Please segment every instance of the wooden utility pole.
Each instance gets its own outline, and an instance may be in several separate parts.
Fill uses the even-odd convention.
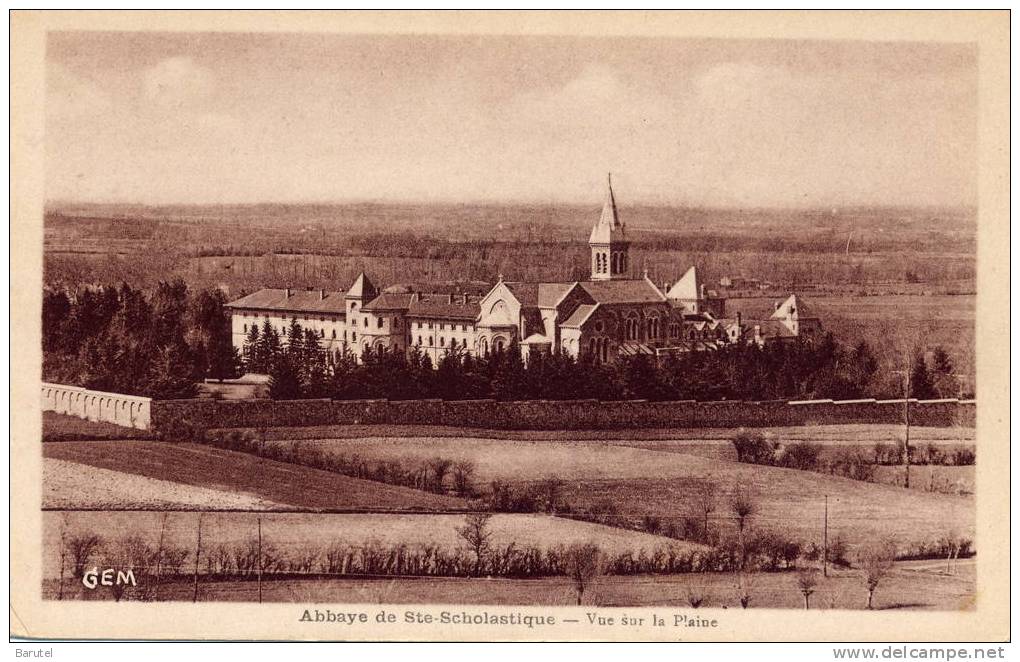
[[[824,512],[823,535],[823,576],[827,577],[827,561],[828,553],[827,549],[828,529],[828,498],[825,494],[824,501]]]
[[[257,559],[257,572],[258,594],[258,602],[262,604],[262,538],[261,517],[257,517],[258,536]]]
[[[161,563],[163,552],[165,529],[168,513],[164,513],[162,517],[156,556],[155,581],[153,600],[158,600],[159,595],[161,568]]]
[[[203,514],[199,513],[198,519],[197,538],[195,551],[194,574],[193,597],[193,602],[197,602],[199,586],[198,581],[199,564],[201,545],[202,521]]]
[[[907,357],[907,362],[906,369],[902,371],[904,375],[904,414],[905,432],[903,452],[904,478],[904,487],[910,488],[910,414],[909,407],[911,391],[911,378],[910,359]],[[899,374],[901,371],[896,370],[892,374]]]

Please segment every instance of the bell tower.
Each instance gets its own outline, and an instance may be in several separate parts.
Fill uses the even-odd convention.
[[[628,251],[630,243],[625,239],[625,227],[619,220],[611,183],[611,173],[607,179],[607,193],[602,212],[590,235],[589,243],[591,250],[591,279],[595,281],[606,280],[625,279],[629,276],[630,270]]]

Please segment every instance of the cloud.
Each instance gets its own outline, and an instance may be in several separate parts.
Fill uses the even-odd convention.
[[[207,98],[212,94],[215,84],[215,77],[212,71],[198,64],[191,57],[170,57],[143,71],[142,76],[142,90],[145,98],[162,107],[178,107],[195,104]]]
[[[653,91],[641,89],[626,82],[612,69],[603,65],[589,65],[578,75],[561,86],[547,91],[526,92],[517,96],[510,104],[510,110],[525,121],[556,125],[572,125],[584,128],[629,126],[661,121],[669,117],[672,105],[668,99]]]
[[[66,67],[56,63],[50,63],[47,69],[46,90],[46,111],[54,119],[70,119],[87,116],[98,115],[109,112],[113,105],[109,95],[96,83],[78,75]]]

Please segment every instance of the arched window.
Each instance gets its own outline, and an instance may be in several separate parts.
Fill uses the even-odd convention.
[[[608,339],[602,337],[601,342],[601,350],[600,355],[601,361],[604,363],[608,362]]]
[[[494,340],[494,350],[497,352],[502,352],[504,349],[504,340],[501,338]]]
[[[324,329],[320,329],[320,338],[324,338],[325,337],[325,333]]]
[[[337,338],[337,334],[335,329],[333,329],[332,332],[332,339],[334,339],[335,340]]]
[[[441,347],[445,347],[445,339],[442,337],[440,337],[440,345]]]
[[[363,325],[364,327],[368,327],[368,319],[366,316],[363,320]]]
[[[627,340],[637,340],[639,336],[639,321],[636,315],[631,314],[625,321],[625,331]]]
[[[483,338],[480,342],[480,348],[483,355],[487,355],[489,351],[489,347],[488,340]]]
[[[384,318],[379,317],[377,321],[377,328],[383,328],[384,324]]]

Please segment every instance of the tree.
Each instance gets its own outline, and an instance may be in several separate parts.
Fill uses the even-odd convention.
[[[282,353],[273,360],[269,373],[269,394],[272,399],[283,400],[300,399],[303,395],[300,377],[291,355]]]
[[[67,541],[67,546],[70,557],[73,570],[73,576],[80,579],[83,576],[91,557],[99,551],[103,544],[103,540],[100,536],[92,534],[79,534],[70,537]]]
[[[730,507],[731,511],[738,521],[738,529],[740,552],[741,556],[740,561],[740,570],[743,570],[747,559],[747,554],[745,536],[745,530],[749,521],[757,512],[758,508],[757,504],[748,493],[739,488],[734,492],[730,502]]]
[[[933,351],[931,371],[932,385],[937,396],[941,398],[947,398],[960,397],[960,385],[954,370],[953,362],[943,347],[937,346]]]
[[[717,489],[715,483],[711,482],[711,475],[695,494],[695,503],[699,511],[703,517],[702,536],[703,542],[707,543],[710,541],[709,532],[709,516],[717,508],[716,497]]]
[[[233,379],[237,377],[241,363],[241,357],[238,351],[233,345],[229,333],[215,332],[210,338],[207,348],[207,373],[209,377],[221,381],[225,379]],[[254,326],[252,330],[258,330]]]
[[[453,474],[454,488],[457,495],[461,497],[469,497],[473,495],[474,489],[472,483],[473,477],[475,470],[475,464],[469,460],[462,460],[454,463],[453,468]]]
[[[243,355],[244,370],[249,373],[257,373],[261,372],[262,366],[259,361],[259,355],[260,339],[259,328],[256,324],[252,324],[249,329],[244,342]]]
[[[600,548],[593,543],[575,543],[566,549],[564,557],[564,567],[567,575],[573,583],[576,594],[576,604],[580,607],[585,592],[595,581],[602,572],[603,559]]]
[[[805,611],[811,607],[809,601],[818,583],[818,571],[814,569],[805,569],[798,572],[797,579],[798,587],[804,598]]]
[[[468,514],[465,518],[464,526],[456,528],[458,534],[468,545],[475,557],[475,562],[472,575],[476,576],[480,575],[483,564],[489,552],[492,533],[489,529],[489,522],[491,514],[482,512]]]
[[[915,353],[912,367],[910,371],[909,385],[910,397],[923,400],[934,398],[936,395],[933,383],[925,361],[923,352],[919,351]]]
[[[867,609],[872,609],[874,592],[886,576],[892,571],[896,557],[896,547],[893,541],[881,541],[865,547],[859,554],[858,560],[863,573],[868,593]]]

